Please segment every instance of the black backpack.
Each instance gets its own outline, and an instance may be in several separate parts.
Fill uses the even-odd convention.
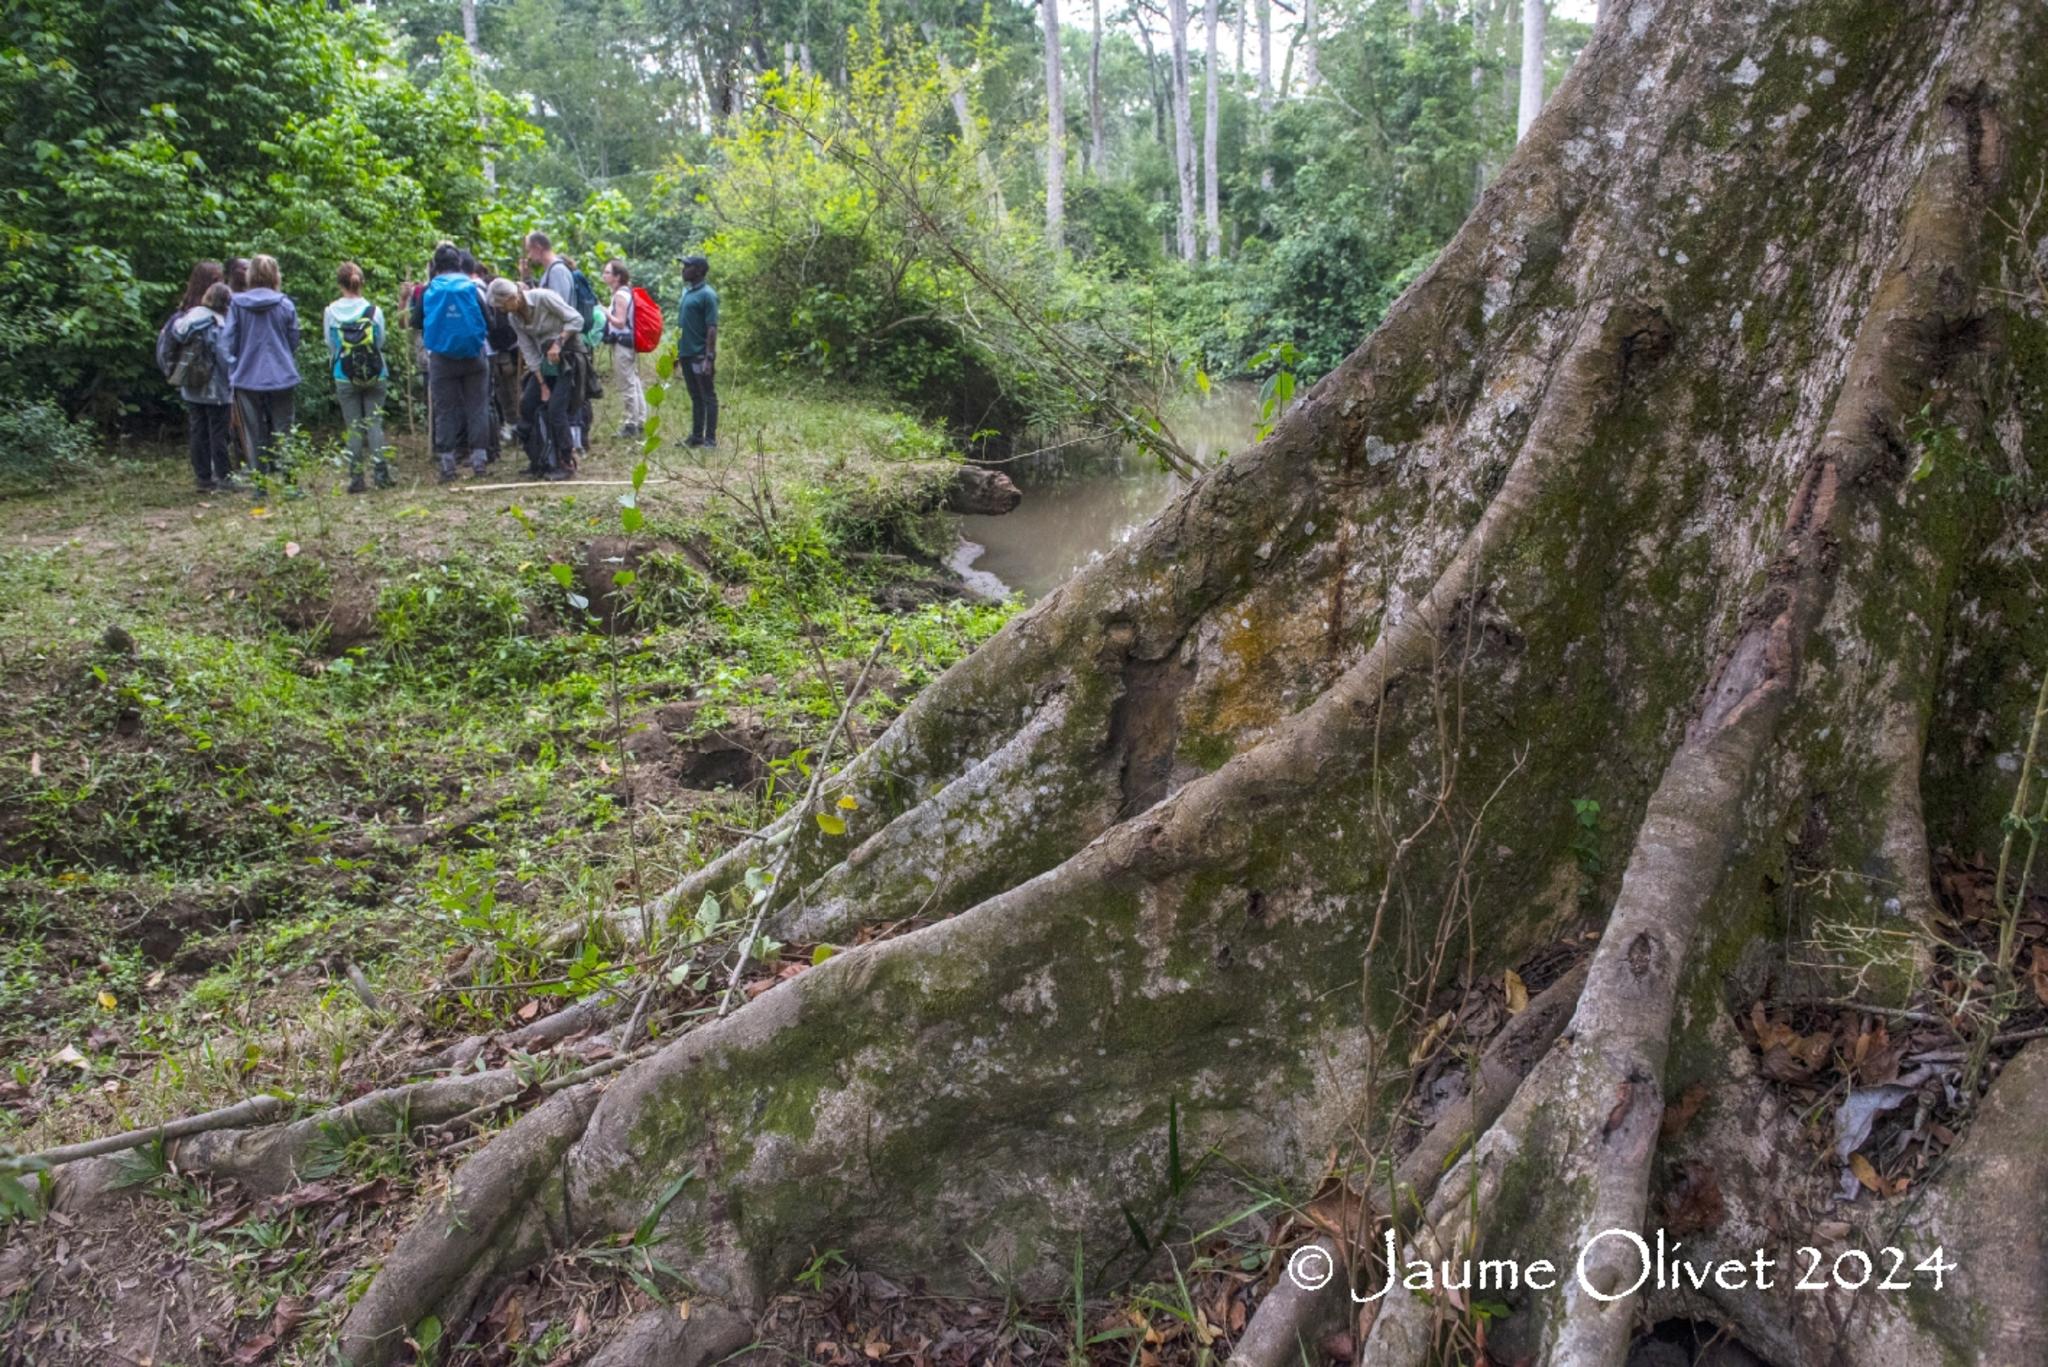
[[[343,378],[360,385],[374,384],[384,376],[384,362],[376,343],[373,311],[366,311],[357,317],[339,325],[337,330],[340,342],[338,361]]]
[[[183,338],[172,342],[167,353],[167,363],[163,369],[165,379],[172,385],[181,389],[204,390],[212,380],[215,368],[216,352],[212,336],[216,326],[210,319],[201,322],[189,330]]]
[[[505,311],[486,304],[484,312],[488,344],[494,353],[505,354],[513,352],[517,346],[517,337]]]

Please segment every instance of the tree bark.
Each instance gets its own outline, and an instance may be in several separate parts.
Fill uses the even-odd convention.
[[[1091,0],[1092,16],[1090,55],[1088,78],[1088,95],[1090,126],[1089,163],[1092,174],[1099,180],[1103,178],[1103,162],[1104,122],[1100,75],[1102,43],[1101,0]]]
[[[1517,112],[1517,141],[1525,136],[1543,107],[1544,99],[1547,0],[1522,0],[1522,40]]]
[[[1063,246],[1065,147],[1065,115],[1061,76],[1061,53],[1057,0],[1040,0],[1044,34],[1044,62],[1048,133],[1046,157],[1045,230],[1048,244],[1058,251]]]
[[[1178,194],[1177,245],[1182,260],[1191,263],[1198,259],[1198,239],[1196,195],[1196,163],[1192,137],[1190,60],[1188,48],[1189,0],[1168,0],[1168,17],[1172,55],[1171,96],[1174,137],[1173,150]]]
[[[1257,100],[1259,115],[1258,143],[1262,153],[1269,146],[1271,118],[1274,106],[1271,60],[1271,24],[1272,0],[1257,0],[1258,20],[1258,73]],[[1260,188],[1270,194],[1274,184],[1272,168],[1269,163],[1261,167]]]
[[[390,1361],[425,1314],[456,1324],[499,1277],[649,1224],[695,1296],[760,1307],[820,1250],[932,1288],[1068,1296],[1078,1247],[1090,1286],[1168,1267],[1129,1228],[1200,1231],[1245,1204],[1231,1173],[1307,1194],[1330,1172],[1393,1171],[1439,991],[1491,982],[1544,946],[1593,938],[1585,985],[1563,1032],[1397,1232],[1423,1255],[1570,1260],[1603,1228],[1651,1229],[1665,1099],[1698,1084],[1713,1098],[1683,1142],[1730,1154],[1731,1238],[1766,1240],[1784,1268],[1832,1189],[1786,1110],[1768,1111],[1730,1011],[1822,951],[1786,945],[1794,919],[1868,937],[1912,935],[1927,844],[1996,849],[2014,778],[2002,767],[2048,658],[2048,595],[2029,571],[2048,530],[2035,482],[2048,473],[2048,302],[2027,300],[2037,245],[2007,232],[2048,167],[2048,10],[1991,0],[1667,3],[1621,0],[1460,232],[1353,355],[1296,401],[1266,440],[1199,479],[1135,537],[1026,612],[926,691],[832,785],[852,799],[843,836],[793,818],[692,875],[663,905],[686,907],[785,857],[769,934],[849,947],[594,1087],[565,1090],[489,1142],[399,1242],[347,1319],[341,1342],[358,1364]],[[1930,1172],[1907,1204],[1857,1202],[1961,1262],[1935,1306],[1705,1288],[1684,1305],[1790,1366],[2009,1360],[2039,1296],[1997,1244],[2044,1219],[2038,1127],[2048,1070],[2013,1060],[1950,1177]],[[1620,1367],[1644,1297],[1599,1301],[1570,1281],[1512,1294],[1487,1329],[1494,1357],[1555,1367]],[[1386,1304],[1357,1356],[1377,1367],[1427,1359],[1435,1310],[1408,1296]],[[1588,873],[1571,801],[1598,800],[1606,872]],[[1602,1251],[1587,1266],[1595,1287],[1627,1276]],[[1171,1155],[1216,1155],[1183,1184]]]
[[[1301,23],[1299,38],[1301,46],[1301,79],[1304,92],[1313,92],[1320,83],[1319,60],[1319,22],[1317,0],[1302,0]]]
[[[1203,138],[1203,188],[1207,259],[1213,262],[1222,258],[1218,154],[1220,95],[1220,71],[1218,38],[1219,0],[1206,0],[1205,116]]]

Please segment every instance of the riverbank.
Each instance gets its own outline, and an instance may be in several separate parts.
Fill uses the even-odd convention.
[[[938,506],[957,469],[937,432],[885,407],[735,386],[727,402],[727,449],[652,460],[631,516],[621,510],[639,453],[603,440],[573,484],[507,489],[517,472],[443,490],[418,452],[400,454],[398,490],[350,498],[340,469],[317,466],[296,501],[193,495],[176,453],[154,453],[91,485],[0,504],[0,1043],[15,1067],[0,1084],[0,1142],[24,1151],[281,1090],[327,1097],[385,1081],[407,1063],[371,1047],[399,1022],[453,1037],[515,1025],[600,988],[616,967],[600,945],[560,933],[671,883],[785,806],[842,708],[856,740],[873,735],[929,680],[998,627],[1010,609],[971,601],[931,562],[950,546],[951,522]]]

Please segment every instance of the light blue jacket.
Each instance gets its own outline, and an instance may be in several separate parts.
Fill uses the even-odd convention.
[[[332,378],[339,382],[347,382],[340,360],[342,326],[358,319],[367,311],[372,316],[374,340],[382,365],[379,379],[388,379],[388,360],[384,360],[386,341],[385,321],[380,308],[367,298],[345,296],[330,303],[323,312],[323,328],[332,359]]]

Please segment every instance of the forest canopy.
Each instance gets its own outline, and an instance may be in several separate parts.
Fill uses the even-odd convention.
[[[1059,225],[1048,216],[1045,30],[1033,5],[772,4],[688,7],[665,0],[420,0],[341,8],[304,0],[128,5],[102,0],[25,0],[0,45],[0,122],[14,155],[0,169],[0,384],[105,422],[162,402],[143,343],[174,302],[193,259],[271,253],[290,282],[326,281],[337,260],[357,260],[382,296],[419,274],[434,242],[452,237],[505,264],[525,230],[540,225],[576,254],[619,255],[666,295],[680,255],[709,245],[728,254],[743,297],[732,338],[742,355],[883,388],[972,429],[988,419],[1058,421],[1083,403],[1039,346],[1019,346],[1007,294],[1027,301],[1088,366],[1241,377],[1255,358],[1285,354],[1306,379],[1334,365],[1445,239],[1513,140],[1518,14],[1502,2],[1467,12],[1381,0],[1326,14],[1306,44],[1298,17],[1251,0],[1220,6],[1207,49],[1199,16],[1137,0],[1057,30],[1062,56]],[[945,204],[886,205],[878,167],[943,196]],[[1553,80],[1584,40],[1586,26],[1562,18],[1548,26]],[[1215,187],[1208,225],[1182,183]],[[887,155],[858,166],[846,139]],[[972,282],[958,268],[963,252],[991,277]]]

